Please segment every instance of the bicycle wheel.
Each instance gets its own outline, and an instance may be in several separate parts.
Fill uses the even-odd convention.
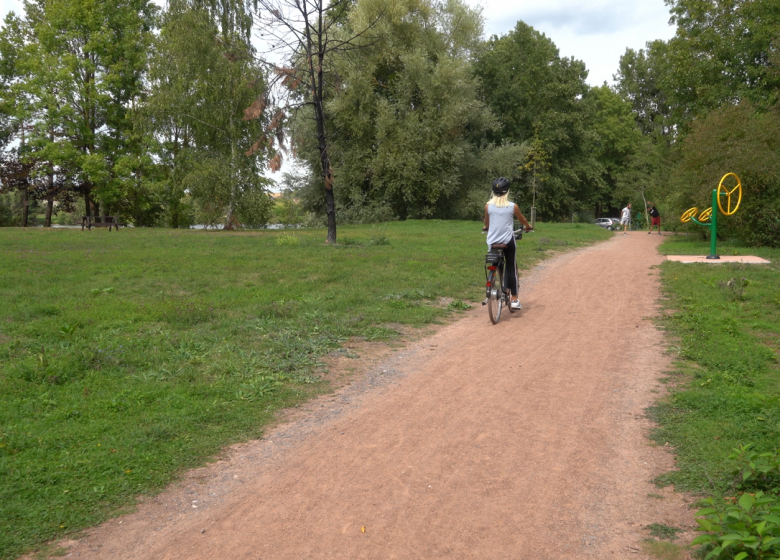
[[[489,276],[490,288],[488,302],[488,310],[490,319],[493,324],[497,324],[499,321],[503,305],[503,296],[501,292],[502,288],[502,275],[499,270],[491,271]]]

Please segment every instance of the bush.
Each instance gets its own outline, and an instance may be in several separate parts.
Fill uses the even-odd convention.
[[[675,214],[694,206],[701,210],[710,206],[711,192],[727,172],[734,172],[740,177],[743,187],[742,205],[734,216],[719,219],[718,228],[719,236],[734,236],[752,245],[780,247],[780,151],[777,144],[776,132],[780,127],[780,114],[773,112],[760,113],[746,101],[737,106],[726,106],[713,111],[706,117],[693,123],[691,132],[681,145],[681,162],[673,177]]]
[[[724,509],[713,507],[701,509],[696,514],[700,530],[707,533],[694,539],[693,544],[707,544],[705,560],[716,558],[735,560],[756,559],[767,560],[780,558],[780,504],[776,498],[759,491],[754,494],[744,493],[734,505]],[[704,501],[714,506],[714,501],[710,498]]]

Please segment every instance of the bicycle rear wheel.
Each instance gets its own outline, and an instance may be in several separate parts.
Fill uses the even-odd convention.
[[[499,321],[503,305],[504,299],[502,295],[502,282],[503,278],[500,270],[490,271],[489,279],[490,287],[488,301],[488,310],[490,319],[493,324],[497,324]]]

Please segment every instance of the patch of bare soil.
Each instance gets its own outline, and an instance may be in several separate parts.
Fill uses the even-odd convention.
[[[103,559],[342,558],[431,558],[526,559],[647,558],[642,545],[652,522],[690,529],[692,515],[684,498],[668,489],[658,490],[650,480],[673,467],[672,455],[646,438],[652,426],[643,412],[664,389],[658,382],[668,364],[662,334],[652,326],[659,296],[657,236],[633,234],[541,263],[524,281],[520,295],[525,308],[492,327],[482,306],[467,312],[463,318],[402,349],[375,348],[374,361],[350,371],[349,355],[332,357],[331,368],[354,380],[338,391],[304,405],[261,440],[234,447],[223,460],[189,473],[181,483],[140,505],[134,513],[107,522],[79,540],[68,542],[66,556]]]

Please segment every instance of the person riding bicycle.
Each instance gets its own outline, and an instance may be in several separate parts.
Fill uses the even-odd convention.
[[[514,234],[513,219],[517,218],[524,226],[526,231],[530,231],[532,227],[521,212],[516,204],[508,201],[508,196],[510,181],[502,176],[492,181],[492,198],[485,204],[484,224],[483,231],[487,231],[487,243],[490,249],[494,244],[505,244],[504,252],[506,267],[507,286],[511,293],[510,309],[521,309],[521,305],[518,299],[518,284],[516,258],[516,246]]]

